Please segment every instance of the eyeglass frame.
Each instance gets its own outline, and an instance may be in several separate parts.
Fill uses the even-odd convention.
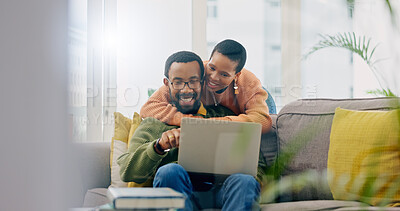
[[[181,90],[185,88],[186,84],[188,87],[188,88],[192,89],[196,89],[201,88],[202,83],[203,81],[204,80],[199,80],[200,86],[201,87],[196,88],[194,88],[190,87],[189,82],[190,84],[190,81],[186,82],[182,81],[184,84],[182,88],[180,89],[176,89],[174,85],[174,82],[171,82],[169,78],[166,78],[171,85],[172,85],[173,89],[177,90]]]

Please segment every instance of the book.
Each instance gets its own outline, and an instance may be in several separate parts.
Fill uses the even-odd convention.
[[[141,208],[143,209],[138,208],[124,209],[115,209],[113,205],[113,203],[108,203],[91,209],[89,208],[81,211],[154,211],[175,211],[178,209],[147,209]]]
[[[184,208],[185,204],[185,197],[183,194],[176,191],[170,188],[157,188],[146,187],[142,188],[108,188],[107,196],[110,201],[115,209],[138,209],[136,210],[145,209],[180,209]]]

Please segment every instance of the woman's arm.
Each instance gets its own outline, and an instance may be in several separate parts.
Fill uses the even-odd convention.
[[[229,116],[225,117],[233,121],[237,121],[256,122],[262,124],[262,132],[265,133],[269,131],[272,125],[272,121],[270,116],[268,107],[265,101],[268,97],[268,93],[261,87],[259,89],[253,90],[247,94],[237,97],[238,103],[241,109],[242,113],[237,116]]]
[[[247,70],[243,69],[237,81],[239,93],[235,95],[233,89],[228,89],[222,94],[225,96],[220,96],[220,99],[222,99],[221,104],[236,112],[239,116],[227,116],[223,118],[233,121],[250,122],[256,122],[262,124],[262,132],[264,133],[269,131],[271,127],[272,123],[271,117],[269,115],[269,110],[265,100],[268,98],[268,93],[264,90],[259,80],[254,74]]]

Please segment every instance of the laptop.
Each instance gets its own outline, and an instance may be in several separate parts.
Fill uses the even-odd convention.
[[[182,118],[181,127],[180,143],[178,157],[178,163],[190,173],[206,174],[226,176],[236,173],[241,173],[256,176],[258,164],[261,135],[261,124],[248,122],[238,122],[218,120],[193,118]]]

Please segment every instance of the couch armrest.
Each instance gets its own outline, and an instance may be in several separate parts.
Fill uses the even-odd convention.
[[[80,180],[81,193],[76,197],[83,200],[85,195],[87,191],[93,188],[107,188],[110,184],[111,173],[110,166],[110,142],[96,142],[94,143],[74,143],[74,147],[76,154],[76,167],[79,171],[78,179]]]

